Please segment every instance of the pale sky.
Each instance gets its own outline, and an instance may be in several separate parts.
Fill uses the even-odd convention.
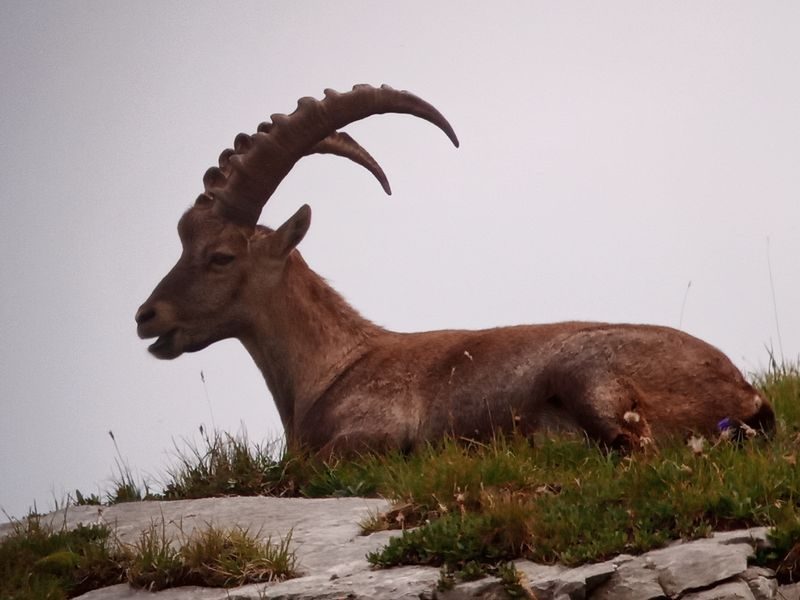
[[[367,172],[337,157],[304,158],[267,205],[260,222],[277,226],[304,202],[314,209],[312,228],[300,247],[307,261],[367,317],[389,328],[406,331],[581,319],[677,326],[719,347],[748,373],[767,364],[766,346],[794,361],[800,354],[800,234],[800,2],[781,2],[249,2],[17,2],[0,3],[0,166],[4,191],[0,203],[0,508],[19,517],[35,502],[42,511],[77,487],[86,493],[107,491],[115,460],[109,429],[137,475],[157,481],[174,460],[173,440],[196,437],[200,423],[235,432],[243,423],[254,441],[279,435],[281,423],[260,374],[238,342],[227,341],[167,363],[152,358],[136,335],[133,313],[179,256],[176,221],[202,189],[201,176],[239,131],[251,132],[272,113],[293,111],[297,98],[360,83],[387,84],[419,94],[446,114],[463,144],[457,151],[435,127],[407,116],[376,116],[346,129],[381,162],[395,191],[389,199]]]

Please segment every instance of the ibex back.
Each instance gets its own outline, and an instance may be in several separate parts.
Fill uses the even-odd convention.
[[[300,157],[314,153],[333,153],[367,167],[390,194],[385,174],[371,156],[339,128],[370,115],[390,112],[411,114],[440,127],[457,147],[458,139],[446,119],[431,105],[414,95],[386,87],[356,86],[347,94],[326,90],[324,99],[302,98],[292,115],[275,115],[252,135],[240,134],[204,177],[205,190],[179,221],[178,230],[183,247],[182,256],[136,313],[140,338],[158,338],[148,349],[154,356],[168,360],[226,338],[239,338],[258,365],[274,398],[290,445],[307,447],[325,454],[366,449],[407,448],[448,435],[476,439],[512,429],[527,435],[541,428],[579,429],[603,444],[629,449],[643,445],[655,437],[713,432],[723,418],[768,431],[774,426],[773,409],[719,350],[681,331],[659,326],[572,322],[470,331],[391,332],[365,319],[304,262],[296,247],[309,229],[311,212],[306,204],[275,231],[257,224],[263,206]]]

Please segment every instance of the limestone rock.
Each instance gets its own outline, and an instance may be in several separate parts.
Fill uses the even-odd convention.
[[[366,568],[339,578],[322,577],[312,575],[291,580],[270,586],[260,586],[260,595],[253,596],[254,599],[275,600],[349,599],[358,600],[386,599],[399,600],[418,600],[420,596],[434,589],[439,578],[439,570],[431,567],[399,567],[385,570],[373,570]],[[231,590],[231,597],[235,597],[235,590]]]
[[[748,567],[747,560],[753,553],[753,548],[748,544],[720,544],[713,540],[704,539],[649,552],[642,559],[658,572],[658,581],[667,597],[676,597],[687,591],[706,588],[718,582],[728,579],[745,571]]]
[[[682,600],[755,600],[746,582],[738,580],[719,585],[707,590],[689,594],[682,596]]]
[[[800,583],[794,583],[792,584],[782,585],[778,587],[777,596],[780,600],[800,600]]]
[[[654,600],[666,598],[664,591],[659,582],[659,574],[652,564],[647,562],[643,559],[635,559],[620,566],[616,573],[606,582],[599,587],[592,596],[592,600]]]
[[[747,529],[723,532],[714,532],[709,539],[719,543],[730,544],[749,544],[757,548],[765,547],[769,547],[768,533],[769,529],[766,527],[755,527]]]
[[[486,577],[478,580],[456,584],[452,589],[436,593],[435,600],[466,600],[470,599],[491,600],[507,600],[508,596],[502,583],[498,577]]]
[[[757,543],[756,538],[748,530],[712,538],[677,544],[661,549],[649,552],[622,565],[612,578],[598,589],[593,597],[602,600],[653,600],[666,597],[675,598],[688,591],[711,588],[718,583],[744,573],[748,569],[747,560],[753,552],[752,544]],[[755,581],[759,575],[753,573],[754,585],[759,586],[768,585]]]
[[[531,584],[539,582],[544,585],[549,582],[553,582],[557,581],[558,575],[570,569],[560,565],[543,565],[527,560],[519,559],[513,562],[516,570],[524,575]]]
[[[740,579],[744,580],[750,588],[755,600],[774,600],[777,596],[778,585],[775,579],[775,572],[769,569],[758,567],[751,567],[741,574]]]
[[[401,567],[382,571],[363,570],[340,578],[332,578],[321,575],[311,575],[275,584],[255,584],[227,590],[193,587],[173,588],[153,593],[141,590],[135,590],[124,584],[93,591],[80,596],[80,600],[337,600],[345,598],[355,600],[389,599],[398,600],[418,600],[422,594],[434,589],[439,576],[438,568]]]
[[[495,577],[460,583],[447,592],[436,592],[440,572],[438,568],[409,566],[382,570],[371,569],[364,555],[385,545],[399,531],[385,531],[361,537],[358,523],[376,511],[386,511],[388,503],[379,499],[348,498],[315,500],[259,497],[128,503],[107,507],[72,507],[47,516],[55,527],[102,522],[115,529],[121,542],[132,542],[153,523],[178,540],[210,524],[223,528],[242,527],[262,539],[286,537],[292,531],[292,546],[298,559],[299,577],[285,582],[249,585],[229,590],[191,587],[175,588],[154,593],[132,589],[126,584],[93,591],[79,597],[84,600],[253,600],[368,599],[408,600],[421,598],[451,600],[471,598],[498,599],[505,595],[503,584]],[[768,543],[765,527],[715,534],[711,538],[676,544],[637,557],[622,555],[610,561],[573,568],[540,565],[524,560],[514,561],[523,583],[538,600],[645,600],[669,599],[694,600],[770,600],[781,598],[800,600],[799,585],[778,587],[772,571],[746,565],[755,548]],[[0,538],[10,529],[0,525]]]
[[[547,567],[527,561],[515,561],[515,566],[524,576],[532,590],[540,600],[559,599],[582,600],[589,597],[593,590],[612,577],[622,563],[626,562],[632,558],[624,555],[610,561],[586,565],[571,569],[566,569],[560,566],[553,566]]]

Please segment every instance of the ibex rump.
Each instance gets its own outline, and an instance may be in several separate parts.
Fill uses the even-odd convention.
[[[365,449],[408,448],[449,435],[478,439],[512,428],[524,434],[550,427],[585,430],[595,440],[613,447],[634,448],[655,437],[692,432],[710,434],[725,417],[768,431],[774,423],[773,409],[719,350],[683,332],[659,326],[570,322],[472,331],[390,332],[365,319],[304,262],[296,247],[310,227],[310,209],[305,205],[275,231],[256,224],[263,206],[294,164],[305,155],[322,152],[346,157],[369,169],[389,192],[385,176],[373,158],[350,137],[336,131],[351,122],[382,112],[406,113],[428,120],[444,131],[455,145],[459,143],[450,125],[434,107],[414,95],[384,87],[357,86],[343,95],[326,89],[324,100],[302,98],[292,115],[275,115],[253,135],[238,134],[234,150],[226,150],[204,177],[205,191],[178,222],[183,254],[135,315],[140,338],[159,338],[148,348],[153,355],[168,360],[226,338],[239,338],[260,368],[276,403],[289,443],[326,453]]]

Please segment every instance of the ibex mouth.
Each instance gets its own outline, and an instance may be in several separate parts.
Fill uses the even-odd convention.
[[[175,358],[179,353],[176,354],[174,348],[174,339],[178,329],[174,329],[158,337],[157,340],[148,347],[148,351],[156,357],[159,358],[166,359]]]
[[[198,340],[192,340],[192,336],[183,331],[178,328],[175,328],[160,336],[148,347],[148,351],[157,358],[162,359],[174,359],[184,353],[192,353],[203,349],[215,340],[214,338]]]

